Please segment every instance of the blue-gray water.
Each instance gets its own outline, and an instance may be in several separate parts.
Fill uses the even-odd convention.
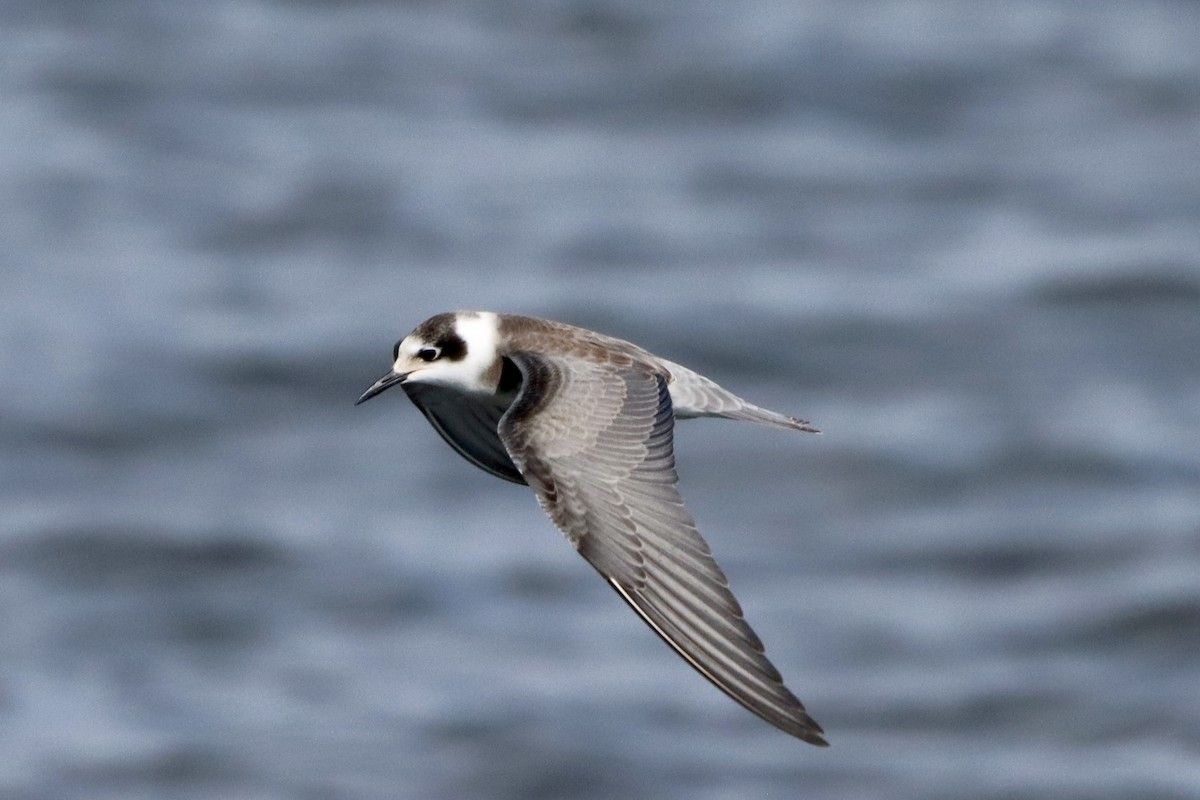
[[[1196,798],[1200,784],[1200,5],[1187,2],[684,2],[394,3],[9,0],[0,12],[0,796],[12,800],[92,798],[901,798]],[[526,490],[492,479],[452,454],[398,392],[354,409],[352,400],[386,368],[392,342],[430,314],[455,307],[506,310],[563,319],[635,340],[768,406],[810,417],[825,433],[813,438],[713,420],[684,423],[677,439],[684,493],[776,664],[830,735],[829,751],[792,741],[727,700],[657,641],[558,535]]]

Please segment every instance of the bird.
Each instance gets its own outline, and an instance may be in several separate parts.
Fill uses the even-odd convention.
[[[433,315],[394,345],[392,368],[357,398],[356,406],[398,384],[450,447],[475,466],[499,478],[531,487],[541,507],[575,548],[652,630],[707,680],[766,722],[812,745],[827,746],[823,732],[771,662],[679,494],[673,444],[675,420],[708,417],[742,420],[795,431],[818,433],[807,421],[756,406],[690,369],[655,355],[628,341],[556,321],[494,312],[458,311]]]

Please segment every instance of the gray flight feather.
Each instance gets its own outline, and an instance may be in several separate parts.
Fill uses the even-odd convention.
[[[635,349],[597,359],[585,351],[552,356],[526,349],[504,354],[522,372],[522,386],[499,422],[498,433],[514,465],[535,492],[541,505],[581,554],[611,583],[643,620],[699,672],[743,706],[784,731],[813,744],[825,745],[821,728],[784,684],[778,671],[765,656],[762,642],[746,622],[725,576],[685,508],[678,490],[673,450],[674,415],[669,369],[678,365],[642,358]],[[712,409],[715,414],[802,429],[804,423],[753,407]],[[507,478],[494,462],[482,465],[477,457],[471,459],[489,471]],[[707,384],[693,384],[708,394]]]

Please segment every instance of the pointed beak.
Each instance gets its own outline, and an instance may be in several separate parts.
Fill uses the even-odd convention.
[[[393,371],[386,374],[369,387],[360,397],[354,405],[358,405],[368,400],[395,385],[402,383],[408,377],[408,373],[397,373]]]

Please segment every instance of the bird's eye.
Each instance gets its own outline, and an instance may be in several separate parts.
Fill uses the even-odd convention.
[[[418,350],[417,354],[417,358],[425,362],[431,362],[437,359],[440,354],[439,348],[425,347]]]

